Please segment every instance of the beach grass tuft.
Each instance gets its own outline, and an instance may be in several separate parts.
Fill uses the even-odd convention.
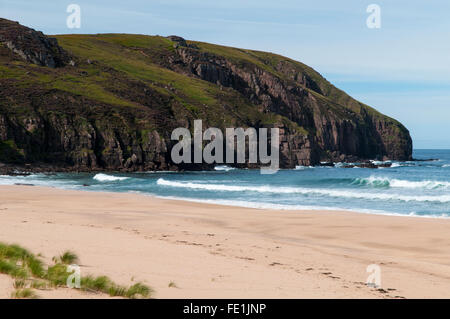
[[[48,283],[44,281],[37,280],[33,280],[31,283],[30,288],[36,289],[39,290],[43,290],[48,289]]]
[[[175,282],[171,281],[170,283],[169,281],[168,287],[171,288],[178,288]]]
[[[13,284],[15,290],[10,297],[20,299],[38,297],[33,289],[43,290],[50,287],[54,288],[67,287],[67,279],[72,273],[68,271],[68,265],[76,263],[79,259],[77,255],[71,251],[67,251],[58,257],[53,257],[54,264],[50,266],[46,267],[40,259],[25,249],[17,245],[8,245],[0,242],[0,273],[6,274],[16,279]],[[87,275],[80,278],[81,290],[89,292],[109,294],[111,296],[115,296],[127,298],[149,298],[153,292],[151,288],[141,283],[135,284],[129,287],[118,285],[106,276],[97,276]]]
[[[83,277],[81,280],[81,288],[87,290],[89,290],[97,292],[106,292],[109,288],[110,287],[112,282],[109,278],[105,276],[95,277],[88,275],[90,276]]]
[[[49,267],[45,276],[45,279],[49,281],[50,284],[54,287],[56,287],[65,286],[67,282],[67,278],[69,277],[70,273],[67,272],[67,266],[59,263]]]
[[[119,297],[117,296],[124,297],[125,297],[127,293],[127,288],[123,286],[117,285],[112,285],[114,286],[110,286],[108,290],[108,294],[113,297]]]
[[[27,288],[23,289],[18,289],[13,292],[11,296],[14,299],[37,299],[38,297],[35,292],[31,289]]]
[[[151,296],[151,295],[154,291],[149,287],[141,283],[136,283],[136,284],[130,287],[127,291],[125,296],[132,299],[139,298],[147,298]]]
[[[29,256],[26,260],[26,262],[32,275],[36,277],[41,278],[44,274],[45,272],[42,261],[37,258],[33,256]]]
[[[56,263],[60,263],[68,265],[78,263],[79,259],[77,255],[73,252],[69,250],[67,251],[66,251],[58,257],[53,257],[53,261]]]
[[[132,299],[139,298],[149,298],[153,292],[151,288],[141,283],[137,283],[128,288],[120,285],[116,284],[107,277],[103,276],[98,277],[86,276],[81,279],[81,289],[93,292],[101,292],[106,293],[113,297],[117,297],[118,296]]]

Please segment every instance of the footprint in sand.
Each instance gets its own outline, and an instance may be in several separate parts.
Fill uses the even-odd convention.
[[[279,266],[283,265],[283,264],[276,262],[272,262],[274,263],[269,264],[269,266]]]

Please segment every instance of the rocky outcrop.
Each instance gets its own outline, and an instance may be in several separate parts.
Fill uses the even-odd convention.
[[[16,22],[0,18],[0,43],[6,46],[25,61],[39,65],[53,68],[60,67],[70,63],[74,64],[73,60],[70,57],[65,50],[58,46],[57,40],[46,36],[41,32],[36,31],[30,28],[25,27]]]
[[[50,94],[40,91],[36,91],[16,102],[35,111],[19,114],[1,115],[6,111],[0,107],[0,162],[51,164],[56,167],[72,170],[123,170],[127,171],[146,170],[160,170],[171,169],[168,159],[167,146],[165,141],[156,130],[142,130],[134,123],[133,118],[123,118],[108,115],[109,107],[87,99],[78,99],[63,92],[54,91]],[[13,92],[11,88],[2,86],[0,90],[0,94],[7,92]],[[32,95],[41,97],[37,100],[32,99]],[[59,105],[55,107],[55,99]]]
[[[39,165],[54,170],[122,170],[126,171],[208,169],[212,165],[175,165],[170,158],[170,151],[175,142],[170,139],[172,130],[178,127],[186,127],[192,131],[194,119],[203,119],[203,127],[278,127],[280,131],[280,163],[282,168],[291,168],[297,165],[317,165],[323,162],[374,160],[411,160],[412,144],[408,131],[398,122],[353,99],[330,84],[316,72],[301,63],[267,53],[218,47],[211,48],[178,37],[138,39],[135,43],[130,35],[111,35],[101,38],[91,37],[93,41],[81,45],[76,55],[63,49],[56,40],[11,21],[0,19],[0,62],[5,71],[0,79],[0,162],[7,163]],[[128,59],[135,59],[136,64],[116,65],[94,53],[106,48],[115,54],[114,63],[126,63]],[[89,50],[83,55],[83,47],[106,45],[93,51]],[[147,62],[150,66],[148,75],[134,65],[145,68]],[[37,64],[48,68],[31,68],[28,63]],[[126,52],[125,62],[119,57]],[[63,39],[70,42],[72,37],[68,36]],[[240,166],[254,167],[248,163]]]
[[[334,161],[352,161],[356,159],[388,159],[407,160],[411,159],[412,149],[412,141],[407,130],[399,123],[382,115],[345,95],[346,102],[357,106],[353,109],[328,100],[323,91],[339,91],[327,83],[328,87],[324,88],[309,75],[293,63],[287,60],[278,63],[275,68],[276,72],[286,75],[288,79],[284,79],[256,64],[239,64],[230,59],[186,47],[177,47],[177,57],[169,56],[171,66],[175,71],[187,73],[212,83],[226,87],[230,87],[244,95],[255,104],[262,107],[261,111],[279,114],[296,123],[310,133],[301,138],[302,142],[288,142],[283,148],[282,154],[286,155],[298,154],[290,161],[285,159],[285,163],[294,162],[302,166],[306,162],[316,164],[319,157]],[[299,140],[293,136],[284,136],[284,140]],[[325,81],[318,73],[314,75]]]

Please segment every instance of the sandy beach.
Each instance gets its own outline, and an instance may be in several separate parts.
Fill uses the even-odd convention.
[[[136,194],[85,192],[30,186],[0,186],[0,242],[20,244],[35,253],[42,253],[45,263],[51,263],[51,258],[69,249],[77,253],[81,261],[82,274],[106,275],[118,283],[127,285],[141,280],[155,290],[154,298],[446,298],[450,298],[450,220],[444,219],[386,216],[334,211],[282,211],[241,208],[162,199]],[[41,298],[101,298],[106,296],[67,289],[59,289],[52,291],[36,291]],[[369,264],[378,264],[381,270],[381,289],[369,288],[365,283],[369,274],[365,271]],[[13,290],[12,279],[0,274],[0,298],[8,298]],[[169,283],[174,283],[176,287],[169,287]]]

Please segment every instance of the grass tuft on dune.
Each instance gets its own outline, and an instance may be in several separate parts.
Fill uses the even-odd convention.
[[[15,279],[13,286],[15,290],[11,295],[12,298],[21,299],[30,299],[39,298],[34,290],[54,289],[67,287],[67,281],[69,277],[73,272],[68,271],[68,265],[77,263],[79,260],[78,256],[72,251],[67,251],[58,257],[53,257],[54,264],[46,267],[43,262],[38,257],[27,250],[17,245],[8,245],[0,242],[0,273],[8,275]],[[80,277],[80,290],[92,293],[104,293],[113,297],[136,298],[150,298],[154,291],[146,285],[139,283],[133,285],[129,287],[121,286],[115,283],[109,278],[105,276],[100,276],[96,277],[89,275]]]
[[[59,257],[55,257],[52,259],[56,262],[59,262],[66,265],[75,264],[79,262],[79,259],[77,255],[73,252],[68,250],[69,251],[66,251],[61,255]]]

